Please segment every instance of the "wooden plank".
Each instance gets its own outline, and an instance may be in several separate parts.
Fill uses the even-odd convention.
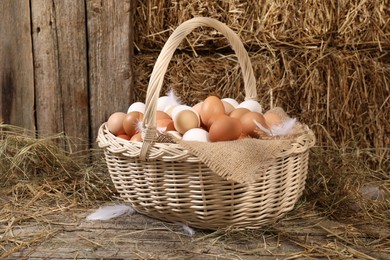
[[[111,258],[118,259],[222,259],[255,259],[261,257],[261,259],[275,259],[275,255],[286,256],[302,251],[302,248],[288,241],[279,241],[277,236],[268,234],[256,236],[249,238],[244,234],[230,238],[221,232],[214,235],[209,231],[196,230],[195,236],[188,236],[183,230],[180,224],[163,222],[140,214],[129,216],[124,216],[106,221],[85,221],[86,212],[72,216],[73,212],[63,212],[61,216],[46,217],[46,221],[50,224],[45,226],[45,233],[54,235],[37,245],[11,255],[7,259],[18,259],[26,257],[33,259],[49,258],[54,259],[72,259],[76,258],[91,259]],[[44,228],[39,225],[32,223],[30,227],[25,227],[14,231],[12,235],[17,236],[24,234],[35,234]],[[77,222],[72,223],[69,219]]]
[[[61,92],[59,79],[58,50],[58,46],[56,30],[56,16],[52,0],[31,0],[32,20],[32,30],[34,50],[34,70],[36,93],[36,108],[37,130],[42,134],[49,134],[58,133],[63,130],[63,114],[61,104]]]
[[[83,0],[74,1],[70,0],[61,1],[57,0],[32,0],[32,6],[35,71],[37,99],[37,124],[40,132],[53,134],[63,132],[72,137],[76,137],[86,141],[89,139],[89,130],[87,72],[87,54],[85,4]],[[78,150],[87,148],[78,142],[73,149]]]
[[[89,51],[89,72],[90,92],[91,139],[96,138],[100,125],[108,119],[109,115],[116,111],[126,111],[132,100],[133,72],[131,67],[133,52],[133,15],[135,7],[135,1],[120,1],[110,0],[106,1],[96,0],[87,0],[88,33]]]
[[[10,0],[1,0],[0,17],[1,17],[0,28],[0,120],[5,122],[4,123],[16,125],[33,130],[35,129],[34,108],[34,83],[33,72],[32,43],[30,33],[30,9],[28,0],[22,0],[18,1]]]
[[[57,31],[59,55],[59,65],[60,71],[59,78],[61,86],[61,93],[63,109],[64,127],[63,131],[69,136],[79,138],[87,142],[89,138],[89,111],[88,88],[87,83],[88,79],[87,68],[87,46],[86,13],[84,0],[54,0],[57,20]],[[76,143],[74,149],[77,151],[85,149],[85,143]]]

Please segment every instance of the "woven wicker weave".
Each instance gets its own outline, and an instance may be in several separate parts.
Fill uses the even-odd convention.
[[[152,217],[172,222],[184,223],[194,227],[206,229],[254,229],[277,220],[293,208],[297,200],[301,195],[304,188],[308,164],[308,150],[315,142],[313,133],[306,125],[304,133],[294,138],[291,148],[280,153],[259,181],[249,184],[243,184],[225,180],[213,172],[196,157],[176,143],[168,143],[156,142],[156,107],[163,80],[168,64],[181,41],[194,29],[200,26],[210,26],[222,33],[228,40],[238,58],[241,67],[245,85],[246,99],[256,99],[257,95],[254,75],[248,55],[237,35],[224,24],[210,18],[198,17],[187,21],[180,25],[173,33],[164,46],[155,64],[149,84],[146,99],[146,108],[143,125],[144,131],[144,142],[132,142],[116,137],[108,131],[105,123],[100,127],[97,140],[100,148],[104,148],[107,165],[113,182],[117,190],[123,199],[129,202],[139,212]]]

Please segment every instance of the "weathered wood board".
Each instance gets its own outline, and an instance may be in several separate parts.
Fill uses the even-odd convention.
[[[34,46],[34,68],[36,95],[36,108],[37,128],[41,134],[49,134],[63,132],[70,136],[88,140],[89,136],[89,125],[88,102],[87,48],[85,6],[84,1],[67,1],[44,0],[31,2],[32,11],[31,15],[33,29],[32,34]],[[76,150],[84,148],[76,146]]]
[[[113,112],[120,111],[126,112],[128,107],[132,101],[132,89],[133,75],[131,67],[133,48],[132,23],[135,1],[119,1],[111,0],[107,1],[95,0],[87,0],[88,34],[89,58],[90,105],[90,115],[91,137],[95,138],[101,124],[106,121]]]
[[[0,122],[16,125],[37,131],[43,135],[64,133],[68,136],[80,139],[67,149],[74,151],[85,150],[88,140],[93,146],[100,125],[115,111],[126,111],[133,98],[132,86],[133,82],[132,60],[133,52],[133,18],[135,10],[135,1],[65,0],[26,0],[20,1],[6,0],[1,2],[0,16],[2,21],[0,25],[0,91]]]
[[[12,232],[13,236],[32,236],[37,242],[24,249],[7,256],[7,259],[167,259],[310,259],[345,259],[349,258],[368,259],[386,259],[389,255],[371,251],[367,248],[356,248],[337,235],[347,231],[349,227],[340,223],[324,219],[315,221],[308,219],[302,225],[302,220],[280,223],[280,230],[276,232],[266,228],[254,231],[248,231],[235,233],[194,230],[195,234],[191,236],[184,230],[181,224],[163,222],[140,214],[128,215],[105,221],[87,221],[86,216],[94,211],[80,208],[75,208],[61,212],[45,217],[45,221],[37,222],[33,220],[22,228],[14,228]],[[356,231],[351,233],[355,240],[374,241]],[[289,235],[295,236],[291,239]]]
[[[34,110],[34,81],[33,68],[32,45],[30,34],[30,8],[28,0],[22,0],[18,1],[10,0],[2,0],[0,7],[0,74],[0,121],[8,124],[12,124],[33,130],[35,129]]]

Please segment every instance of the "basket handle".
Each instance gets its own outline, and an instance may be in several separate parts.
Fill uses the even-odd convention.
[[[247,52],[237,34],[227,26],[215,19],[204,17],[197,17],[186,21],[177,27],[168,39],[161,51],[154,66],[148,86],[145,104],[145,112],[143,124],[143,134],[144,140],[141,148],[140,159],[144,160],[149,149],[156,137],[156,115],[157,103],[162,86],[165,74],[170,61],[175,51],[183,39],[196,28],[202,26],[208,26],[217,30],[225,36],[229,42],[237,57],[241,68],[243,77],[246,97],[244,98],[247,100],[257,100],[256,81],[253,71],[252,65]]]

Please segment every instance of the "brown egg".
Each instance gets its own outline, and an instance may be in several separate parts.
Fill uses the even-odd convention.
[[[116,112],[112,114],[107,121],[107,127],[110,132],[115,135],[125,134],[125,132],[123,126],[123,121],[126,116],[126,114],[122,112]]]
[[[135,111],[128,113],[123,120],[123,126],[125,133],[131,137],[132,136],[137,132],[137,125],[140,120],[141,122],[143,118],[143,114],[139,112]]]
[[[253,137],[259,137],[258,131],[261,131],[254,122],[254,120],[259,123],[264,127],[268,129],[269,128],[265,120],[263,115],[257,112],[248,112],[243,115],[240,120],[242,125],[243,133],[249,135]]]
[[[216,119],[211,126],[209,130],[209,139],[211,142],[224,141],[228,141],[235,140],[239,138],[242,132],[242,127],[240,121],[240,120],[230,117],[226,115],[222,115],[216,118]]]
[[[130,140],[131,138],[129,135],[125,134],[121,134],[121,135],[116,136],[118,137],[126,140]]]
[[[142,133],[137,133],[131,137],[130,141],[135,142],[141,142],[143,141],[142,137]]]
[[[160,119],[156,121],[156,125],[158,130],[162,133],[162,132],[171,131],[175,131],[175,129],[174,124],[172,119],[168,119],[166,118],[164,119]]]
[[[158,110],[156,114],[156,120],[163,119],[171,119],[171,118],[166,112],[160,111]]]
[[[229,115],[230,117],[239,119],[246,113],[250,112],[250,110],[246,108],[236,108],[236,109],[232,111]]]
[[[210,119],[217,116],[225,114],[225,111],[224,106],[222,102],[218,97],[214,96],[208,96],[204,101],[199,114],[202,122],[205,126],[209,128],[211,125],[209,122]]]
[[[282,120],[281,116],[276,113],[275,113],[271,111],[268,111],[263,115],[266,121],[267,125],[271,126],[272,125],[279,125],[282,121]]]

